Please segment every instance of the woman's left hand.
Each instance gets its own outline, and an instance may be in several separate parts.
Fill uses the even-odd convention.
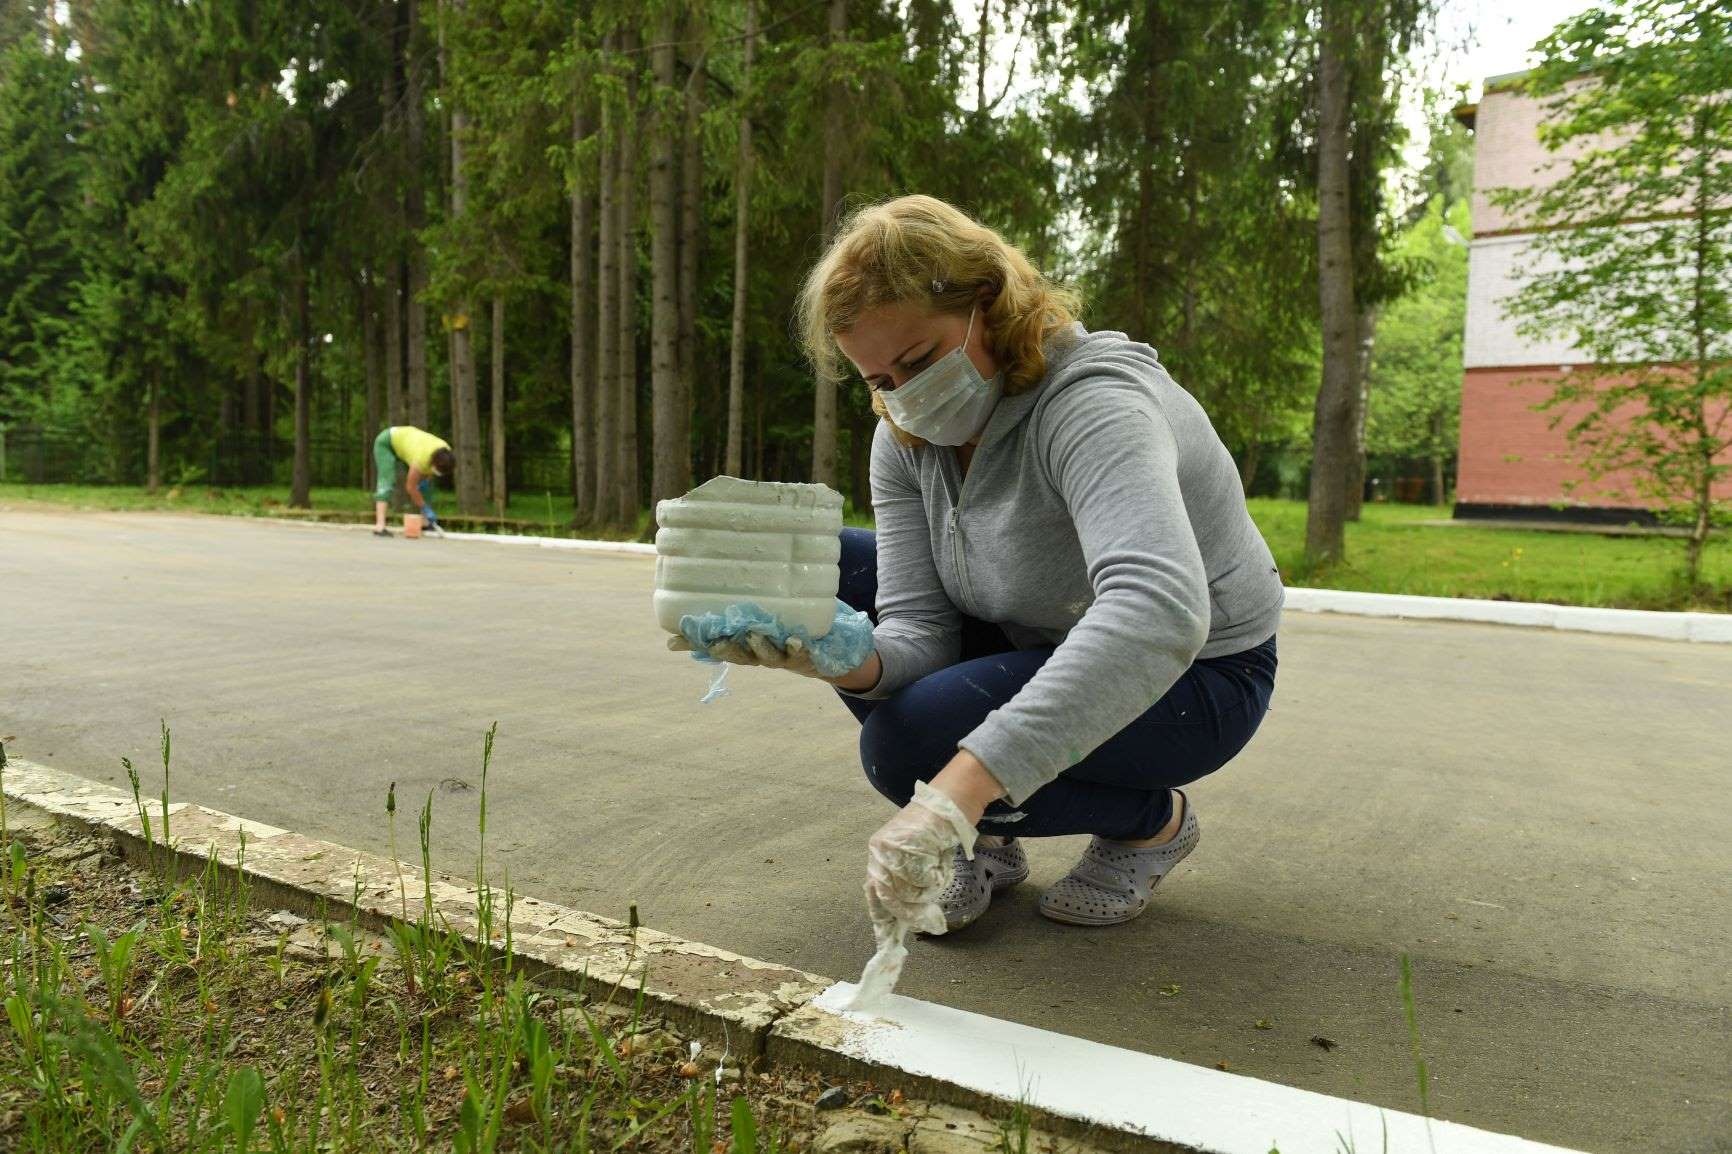
[[[977,831],[951,796],[930,784],[918,782],[913,799],[869,840],[866,897],[876,936],[882,941],[891,936],[897,925],[929,934],[943,934],[947,927],[938,899],[951,880],[953,851],[961,845],[971,860]]]

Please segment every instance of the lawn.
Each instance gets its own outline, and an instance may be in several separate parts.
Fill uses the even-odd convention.
[[[290,512],[288,486],[217,488],[205,486],[165,487],[153,495],[138,487],[82,485],[34,485],[0,482],[0,506],[44,503],[94,510],[144,510],[253,516],[285,515]],[[545,534],[551,528],[564,536],[571,514],[571,498],[541,493],[523,493],[510,498],[505,514],[507,519],[533,523],[531,531]],[[314,488],[311,492],[312,509],[319,514],[340,514],[360,521],[372,518],[374,506],[370,491],[345,486],[341,488]],[[455,516],[455,497],[448,492],[435,494],[434,504],[442,517]]]
[[[1249,505],[1289,584],[1405,594],[1545,601],[1579,605],[1656,609],[1732,610],[1732,545],[1723,534],[1711,544],[1705,558],[1704,579],[1710,591],[1688,597],[1678,581],[1684,545],[1676,539],[1536,531],[1459,523],[1445,524],[1449,510],[1430,506],[1366,505],[1362,521],[1348,527],[1348,562],[1320,573],[1305,573],[1302,566],[1305,503],[1257,497]],[[258,516],[288,515],[287,488],[214,489],[202,486],[164,490],[153,496],[137,488],[101,486],[34,486],[0,483],[0,508],[47,504],[97,510],[152,510]],[[570,499],[555,494],[514,494],[506,512],[512,531],[569,536]],[[371,516],[371,495],[358,489],[314,489],[312,499],[315,511],[362,521]],[[647,510],[633,531],[583,534],[624,539],[642,538],[650,523]],[[437,503],[456,528],[451,496],[446,493]],[[870,525],[870,519],[850,513],[849,524]]]
[[[1449,511],[1431,506],[1366,505],[1361,522],[1347,526],[1347,562],[1320,573],[1303,573],[1302,560],[1306,509],[1303,502],[1254,498],[1249,504],[1288,584],[1389,593],[1537,601],[1593,606],[1656,609],[1732,610],[1732,545],[1723,534],[1712,542],[1704,558],[1704,582],[1715,592],[1689,597],[1679,584],[1685,546],[1681,540],[1651,536],[1616,537],[1589,533],[1528,530],[1469,523],[1442,524]]]

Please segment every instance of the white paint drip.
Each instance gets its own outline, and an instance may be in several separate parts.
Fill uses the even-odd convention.
[[[877,1014],[884,1007],[899,979],[909,953],[906,944],[906,929],[898,925],[895,931],[880,938],[874,953],[865,965],[860,982],[851,988],[851,993],[846,1003],[846,1010],[865,1015]]]
[[[700,704],[708,704],[729,694],[730,690],[725,683],[729,672],[732,667],[728,662],[721,662],[711,679],[707,692],[700,699]]]
[[[892,994],[876,1002],[872,1015],[850,1010],[857,988],[841,982],[823,992],[803,1014],[820,1011],[845,1023],[834,1049],[857,1059],[952,1083],[1008,1101],[1022,1101],[1048,1113],[1143,1134],[1190,1149],[1225,1154],[1340,1154],[1342,1138],[1350,1138],[1360,1150],[1381,1150],[1386,1126],[1389,1150],[1408,1154],[1570,1154],[1558,1147],[1179,1062]]]

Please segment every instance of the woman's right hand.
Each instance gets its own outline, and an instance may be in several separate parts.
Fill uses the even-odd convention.
[[[724,638],[710,645],[705,652],[708,657],[731,664],[786,670],[815,678],[823,678],[814,665],[812,655],[798,637],[790,637],[786,648],[780,647],[768,637],[761,634],[748,634],[743,637]],[[695,652],[695,646],[681,634],[668,638],[667,647],[671,652]]]
[[[687,617],[681,620],[682,633],[669,638],[666,645],[671,651],[700,653],[712,660],[786,670],[829,682],[847,690],[869,689],[877,684],[882,668],[873,644],[872,625],[866,613],[855,611],[839,600],[831,632],[811,644],[792,636],[782,645],[766,635],[748,629],[704,643],[705,618]]]
[[[730,664],[786,670],[827,682],[840,689],[857,692],[869,690],[876,686],[882,674],[882,664],[875,649],[854,671],[830,678],[817,670],[810,652],[798,638],[791,638],[785,650],[763,635],[749,635],[746,639],[728,638],[709,646],[707,656]],[[668,639],[667,646],[670,651],[691,652],[694,648],[685,637],[677,635]]]

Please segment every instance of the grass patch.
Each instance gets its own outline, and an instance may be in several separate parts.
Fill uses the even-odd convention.
[[[865,1083],[841,1083],[844,1110],[819,1116],[813,1108],[826,1083],[795,1070],[759,1070],[728,1051],[698,1048],[617,988],[569,992],[540,987],[517,971],[509,954],[513,893],[482,884],[480,942],[502,935],[504,956],[449,932],[428,896],[412,895],[405,907],[412,918],[383,937],[342,921],[343,907],[311,920],[254,907],[248,885],[220,878],[213,863],[201,876],[174,880],[153,853],[146,869],[132,869],[115,856],[113,842],[37,817],[23,822],[0,810],[0,1149],[42,1153],[97,1149],[164,1152],[485,1151],[770,1154],[806,1148],[833,1118],[868,1111],[909,1129],[922,1124],[923,1106]],[[134,789],[134,804],[160,840],[169,835],[158,802]],[[430,857],[431,796],[420,821],[422,859]]]
[[[1722,536],[1711,542],[1704,556],[1704,588],[1691,593],[1680,580],[1684,543],[1659,536],[1610,537],[1588,533],[1526,530],[1464,524],[1434,524],[1448,518],[1448,510],[1425,506],[1367,504],[1361,522],[1347,526],[1347,563],[1320,573],[1306,573],[1302,564],[1306,508],[1304,502],[1253,498],[1249,503],[1252,515],[1269,543],[1286,582],[1293,585],[1417,595],[1539,601],[1588,606],[1672,610],[1732,611],[1732,545]]]
[[[289,507],[289,489],[285,486],[219,488],[207,486],[163,487],[154,495],[139,487],[83,485],[33,485],[10,482],[0,484],[0,508],[56,507],[90,511],[145,511],[265,517],[305,517]],[[484,521],[471,524],[455,512],[454,498],[448,493],[438,495],[435,506],[443,522],[452,528],[587,539],[644,540],[653,536],[653,513],[644,509],[631,529],[589,527],[580,531],[571,530],[572,498],[545,492],[515,494],[509,499],[502,525],[495,522],[491,510]],[[349,488],[314,488],[311,492],[312,512],[321,519],[371,523],[375,512],[371,491]],[[845,514],[846,524],[870,528],[874,524],[870,515],[856,511],[850,503]],[[392,523],[400,523],[400,511],[393,511]]]

